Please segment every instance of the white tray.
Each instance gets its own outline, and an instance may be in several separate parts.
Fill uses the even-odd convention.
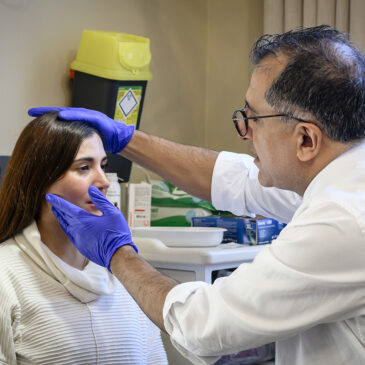
[[[155,238],[161,240],[167,247],[198,247],[215,246],[219,245],[222,241],[225,228],[209,227],[135,227],[131,228],[132,236],[137,237],[142,237]]]

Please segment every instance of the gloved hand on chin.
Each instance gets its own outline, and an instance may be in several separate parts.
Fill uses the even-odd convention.
[[[70,121],[76,121],[87,122],[99,132],[103,141],[105,151],[115,154],[118,153],[128,144],[134,133],[134,126],[128,125],[115,121],[99,111],[91,110],[83,108],[63,107],[40,107],[38,108],[33,108],[28,110],[28,114],[33,117],[37,117],[46,113],[53,112],[58,112],[59,119]]]
[[[108,201],[96,187],[90,186],[88,190],[90,198],[95,205],[103,214],[102,216],[97,216],[88,212],[53,194],[46,194],[47,201],[51,203],[53,212],[60,223],[62,228],[72,242],[85,257],[98,264],[105,267],[110,271],[110,262],[113,255],[118,248],[124,245],[131,245],[137,253],[138,250],[132,241],[130,230],[126,221],[123,215],[113,204]]]

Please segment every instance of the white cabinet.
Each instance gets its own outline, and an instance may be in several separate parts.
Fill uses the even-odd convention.
[[[132,240],[138,246],[139,254],[157,269],[164,274],[180,283],[191,281],[204,281],[208,283],[212,283],[218,271],[223,270],[231,270],[236,268],[241,264],[247,262],[251,262],[264,246],[249,246],[233,243],[220,244],[214,247],[168,247],[164,245],[162,241],[156,239],[136,237]],[[178,353],[171,343],[168,335],[162,333],[162,337],[170,365],[187,365],[191,364],[188,360]]]

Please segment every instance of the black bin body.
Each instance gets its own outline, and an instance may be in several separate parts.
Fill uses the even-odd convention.
[[[142,80],[124,81],[107,79],[78,71],[74,71],[74,76],[72,90],[72,107],[81,107],[99,111],[114,119],[115,111],[118,100],[118,92],[120,87],[132,87],[136,86],[141,88],[141,97],[139,103],[139,107],[136,126],[138,130],[140,122],[147,82]],[[129,181],[132,163],[128,160],[119,155],[114,155],[108,152],[108,161],[107,172],[116,172],[119,178],[126,182]]]

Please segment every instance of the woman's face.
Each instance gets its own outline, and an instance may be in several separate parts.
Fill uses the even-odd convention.
[[[98,215],[102,214],[91,201],[88,192],[89,185],[95,185],[105,196],[110,184],[105,175],[105,169],[107,162],[107,157],[101,139],[96,133],[82,142],[78,152],[72,164],[62,177],[50,186],[46,192],[55,194],[72,203],[89,212]]]

